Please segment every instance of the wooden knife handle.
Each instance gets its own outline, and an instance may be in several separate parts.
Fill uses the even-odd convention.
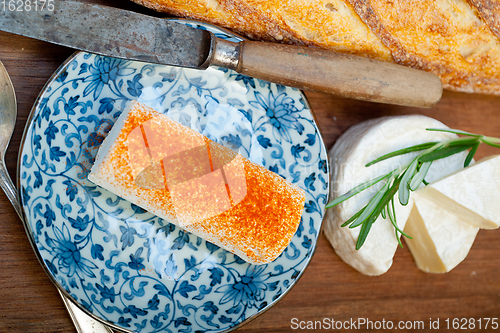
[[[343,97],[375,102],[418,107],[431,107],[440,100],[442,93],[442,87],[440,79],[434,74],[390,63],[313,48],[252,41],[241,41],[239,47],[239,59],[236,71],[245,75],[268,81],[301,89],[330,93]]]

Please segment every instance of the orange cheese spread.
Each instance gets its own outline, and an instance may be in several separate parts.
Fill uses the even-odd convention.
[[[166,116],[134,100],[122,114],[102,144],[89,177],[91,181],[180,227],[237,255],[250,263],[261,264],[270,262],[277,258],[289,244],[299,225],[305,201],[305,192],[276,174],[248,160],[239,154],[210,140],[201,134],[172,120]]]

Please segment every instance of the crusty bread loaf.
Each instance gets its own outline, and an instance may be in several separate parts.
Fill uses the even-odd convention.
[[[277,258],[289,244],[299,225],[305,202],[305,192],[276,174],[259,165],[251,162],[233,151],[210,140],[199,133],[178,123],[142,104],[133,101],[122,113],[109,133],[100,148],[88,179],[98,185],[168,221],[237,255],[248,262],[256,264],[268,263]]]
[[[392,61],[391,53],[360,19],[349,3],[342,0],[258,0],[223,0],[227,3],[231,3],[241,17],[258,16],[259,22],[263,22],[270,30],[277,26],[280,32],[286,31],[286,36],[291,36],[290,41],[296,40],[310,46],[316,46],[354,54],[360,54],[381,60]]]
[[[150,8],[179,16],[194,18],[222,26],[254,39],[314,46],[398,63],[436,73],[442,80],[444,87],[450,90],[500,95],[500,42],[498,38],[500,27],[500,1],[496,0],[132,0]]]
[[[481,20],[476,11],[464,0],[408,0],[402,1],[380,0],[348,0],[353,4],[356,11],[362,18],[390,49],[395,60],[399,63],[433,72],[439,75],[445,88],[459,91],[500,94],[500,41]]]
[[[132,0],[137,3],[158,11],[178,16],[200,20],[221,26],[252,39],[274,42],[321,47],[353,54],[363,55],[373,58],[388,61],[393,61],[390,52],[360,19],[349,4],[341,0],[278,0],[272,1],[262,0]]]
[[[470,4],[476,8],[480,16],[488,26],[495,35],[500,38],[500,0],[468,0]]]
[[[132,0],[135,2],[142,5],[157,11],[162,12],[181,17],[193,19],[211,23],[226,28],[251,39],[258,39],[268,41],[285,41],[291,43],[301,44],[299,40],[294,39],[277,27],[272,27],[261,23],[256,15],[250,15],[240,16],[232,3],[219,0]]]

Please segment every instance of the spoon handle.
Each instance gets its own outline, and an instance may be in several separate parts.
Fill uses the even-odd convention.
[[[78,333],[114,333],[111,329],[103,324],[95,320],[86,314],[81,310],[67,297],[58,289],[59,292],[68,311]],[[23,218],[20,201],[18,198],[16,187],[13,183],[8,173],[4,160],[3,154],[0,158],[0,186],[3,190],[15,209],[20,219],[23,220]]]
[[[86,314],[81,310],[73,303],[58,289],[59,293],[60,294],[67,309],[75,325],[77,332],[86,333],[113,333],[113,331],[108,327],[98,322]]]
[[[0,186],[5,193],[11,203],[15,209],[19,217],[23,220],[20,204],[17,193],[16,188],[11,179],[6,168],[3,155],[1,156],[0,163]]]

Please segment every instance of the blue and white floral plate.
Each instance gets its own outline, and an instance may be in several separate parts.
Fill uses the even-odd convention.
[[[314,251],[323,216],[329,187],[327,154],[320,134],[304,96],[298,90],[261,81],[227,70],[210,68],[200,71],[121,60],[77,52],[61,66],[46,85],[34,107],[24,133],[18,173],[28,233],[39,257],[53,281],[86,311],[116,328],[138,332],[201,332],[227,331],[238,327],[268,309],[289,291],[306,268]],[[257,266],[248,264],[236,256],[161,219],[91,183],[86,179],[99,146],[126,103],[132,99],[136,99],[199,131],[222,144],[240,151],[243,155],[277,173],[304,189],[308,195],[300,226],[287,250],[273,263]],[[187,21],[180,22],[215,32],[219,38],[238,39],[212,26]]]

